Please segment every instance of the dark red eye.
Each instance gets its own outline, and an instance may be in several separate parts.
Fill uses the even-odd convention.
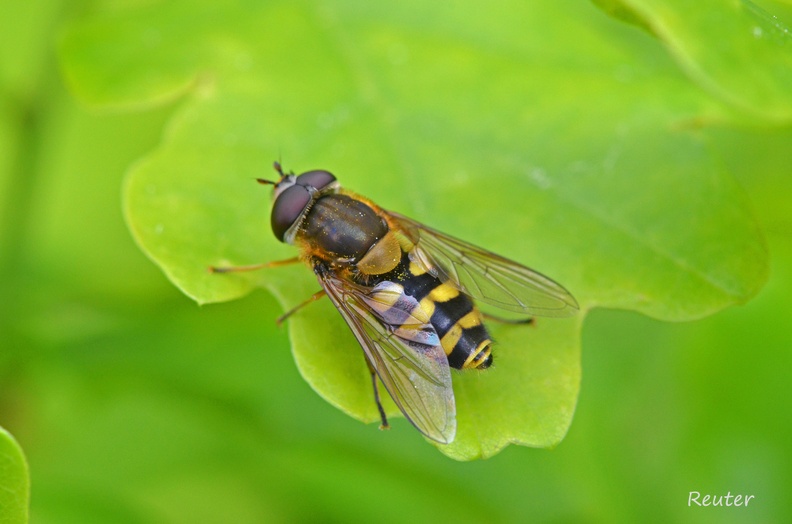
[[[336,180],[335,176],[330,173],[330,172],[322,170],[314,170],[300,174],[297,179],[297,184],[305,186],[312,186],[318,190],[322,189]]]
[[[277,198],[273,206],[271,217],[271,223],[273,232],[279,240],[284,241],[284,236],[287,230],[291,227],[311,201],[311,196],[307,188],[301,185],[293,185],[282,192]]]

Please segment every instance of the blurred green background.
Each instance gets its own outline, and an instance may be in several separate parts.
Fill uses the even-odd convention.
[[[0,12],[2,65],[0,115],[0,424],[15,436],[27,455],[31,473],[31,516],[35,522],[271,522],[447,520],[462,522],[602,522],[623,521],[780,522],[792,520],[788,494],[792,486],[792,386],[787,378],[792,360],[792,128],[785,118],[718,121],[704,131],[711,153],[745,190],[769,247],[771,271],[767,284],[752,301],[691,323],[665,323],[631,312],[592,308],[582,330],[582,378],[579,402],[567,437],[552,451],[511,446],[489,460],[466,463],[450,460],[420,438],[402,418],[393,420],[393,430],[384,434],[337,411],[314,393],[296,371],[286,331],[273,325],[281,306],[265,291],[225,304],[198,307],[173,286],[132,241],[122,213],[121,189],[126,169],[157,146],[179,105],[164,101],[117,113],[81,103],[65,87],[56,52],[62,30],[99,9],[94,2],[5,3]],[[686,499],[690,491],[751,494],[756,497],[747,508],[689,508]],[[571,9],[570,17],[590,17],[592,24],[612,24],[604,13],[583,2]],[[789,4],[767,2],[766,7],[789,23]],[[653,37],[632,27],[638,41],[651,42]]]

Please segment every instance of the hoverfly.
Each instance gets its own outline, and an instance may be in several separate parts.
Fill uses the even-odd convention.
[[[308,303],[327,295],[341,314],[361,346],[371,374],[375,400],[384,430],[389,427],[377,387],[377,376],[405,417],[425,436],[442,444],[453,442],[456,432],[456,410],[450,369],[487,369],[492,363],[492,340],[483,322],[484,315],[473,301],[529,316],[563,317],[576,313],[578,304],[568,291],[549,278],[522,265],[442,233],[395,212],[384,210],[370,200],[343,189],[332,173],[322,170],[285,174],[277,161],[274,166],[281,178],[277,181],[257,179],[259,183],[273,186],[272,230],[278,240],[299,247],[299,256],[286,260],[248,266],[210,268],[214,272],[240,271],[279,266],[302,261],[311,267],[323,289],[279,318],[279,323]]]

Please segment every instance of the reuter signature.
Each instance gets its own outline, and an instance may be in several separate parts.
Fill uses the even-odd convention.
[[[711,495],[707,494],[702,496],[700,492],[696,491],[689,492],[688,505],[689,507],[693,505],[702,506],[745,506],[747,507],[750,500],[756,497],[753,495],[733,495],[729,492],[725,495]]]

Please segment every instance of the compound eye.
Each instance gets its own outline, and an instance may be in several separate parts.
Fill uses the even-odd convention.
[[[300,174],[297,179],[297,184],[305,186],[311,186],[319,190],[323,189],[330,184],[336,181],[335,176],[329,172],[324,170],[314,170]]]
[[[274,203],[271,215],[271,223],[273,232],[279,240],[284,241],[284,236],[286,232],[296,221],[311,201],[311,195],[306,187],[299,185],[293,185],[282,192],[277,198]]]

